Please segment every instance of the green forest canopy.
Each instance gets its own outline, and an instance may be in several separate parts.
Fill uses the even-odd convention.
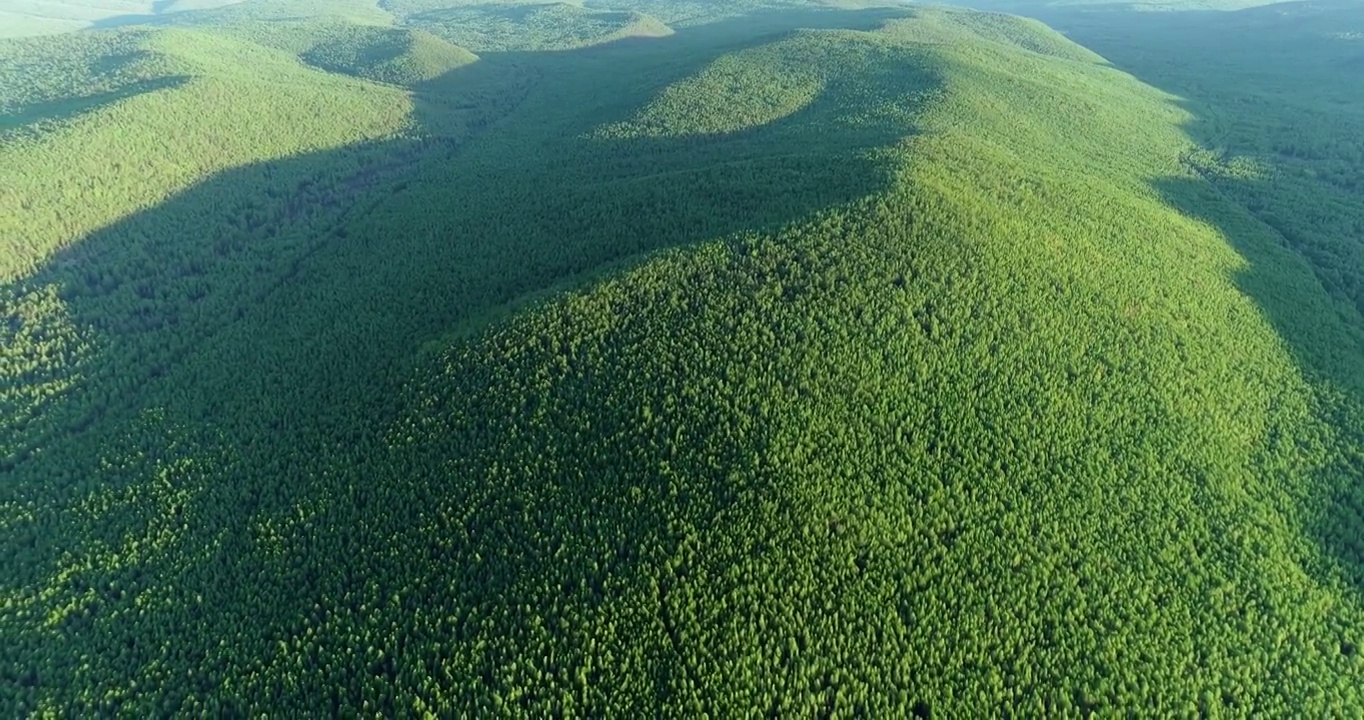
[[[253,1],[146,17],[152,24],[0,42],[0,582],[0,714],[17,715],[187,714],[901,716],[1149,714],[1354,716],[1364,708],[1364,294],[1357,74],[1356,10],[1326,5],[1285,26],[1270,12],[1151,14],[1045,11],[1046,22],[965,10],[852,3],[352,4]]]

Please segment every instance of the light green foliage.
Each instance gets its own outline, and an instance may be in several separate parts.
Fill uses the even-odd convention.
[[[1346,1],[1283,4],[1237,12],[1123,16],[1114,20],[1092,13],[1038,12],[1040,16],[1142,80],[1173,93],[1192,113],[1184,128],[1200,146],[1183,156],[1184,167],[1207,183],[1157,182],[1163,196],[1182,211],[1223,228],[1234,248],[1253,261],[1236,277],[1239,288],[1260,300],[1263,313],[1316,382],[1322,410],[1358,448],[1364,383],[1364,205],[1357,198],[1364,181],[1364,156],[1356,139],[1364,132],[1364,81],[1352,70],[1360,56],[1354,37],[1364,35],[1364,10]],[[1364,512],[1364,474],[1357,455],[1336,471],[1343,482],[1330,493],[1335,503],[1322,513],[1316,533],[1341,559],[1357,586],[1364,582],[1364,549],[1360,527]],[[1289,288],[1321,288],[1319,293],[1286,293]],[[1230,203],[1209,202],[1215,196]]]
[[[1201,142],[1201,112],[1031,22],[947,9],[739,12],[708,3],[669,36],[603,44],[638,3],[608,7],[391,7],[400,29],[253,23],[85,36],[76,62],[12,44],[0,56],[62,68],[50,85],[17,85],[5,107],[38,108],[94,77],[108,96],[49,113],[27,109],[0,151],[4,201],[24,211],[3,233],[0,388],[0,556],[0,714],[795,717],[1150,716],[1356,716],[1364,706],[1364,489],[1361,323],[1343,285],[1319,281],[1326,265],[1258,219],[1286,167],[1268,156]],[[378,72],[421,28],[479,51],[479,59],[393,84]],[[1302,208],[1333,197],[1303,183]],[[133,176],[105,169],[113,161],[150,170]]]

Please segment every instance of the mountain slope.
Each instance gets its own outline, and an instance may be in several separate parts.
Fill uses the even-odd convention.
[[[671,255],[450,351],[418,387],[414,412],[393,434],[411,447],[415,494],[435,498],[389,546],[431,548],[437,582],[421,583],[418,596],[474,610],[456,627],[467,651],[447,660],[498,702],[531,702],[531,714],[562,706],[643,710],[654,697],[679,714],[766,708],[781,714],[1034,714],[1147,707],[1166,715],[1195,710],[1275,713],[1356,706],[1358,597],[1308,530],[1336,484],[1358,476],[1358,442],[1314,415],[1315,394],[1233,277],[1245,263],[1213,229],[1175,213],[1146,182],[1181,175],[1179,116],[1159,95],[1099,66],[1078,67],[987,44],[961,31],[974,17],[928,15],[867,39],[930,67],[943,83],[936,103],[910,106],[922,133],[884,151],[897,179],[886,190],[783,231]],[[1290,267],[1294,283],[1310,276],[1264,234],[1262,252]],[[386,507],[406,494],[383,489],[369,502]],[[407,577],[396,563],[381,577]]]
[[[16,124],[6,130],[0,154],[5,182],[0,198],[17,210],[0,218],[0,310],[7,318],[0,362],[0,465],[8,469],[52,434],[90,422],[131,399],[147,376],[161,373],[212,328],[229,321],[242,306],[288,275],[293,264],[315,250],[346,214],[370,204],[375,186],[419,167],[421,160],[446,157],[450,148],[499,111],[446,84],[438,102],[440,121],[429,123],[419,138],[409,132],[414,93],[307,66],[298,56],[302,49],[279,50],[254,40],[304,39],[304,49],[340,34],[334,25],[321,25],[262,33],[257,25],[207,29],[124,30],[11,41],[0,53],[7,68],[0,98]],[[409,82],[417,92],[430,84],[419,79],[452,62],[466,65],[473,56],[430,36],[405,30],[377,32],[435,46],[435,53],[407,52],[376,64],[356,63],[344,70]],[[150,212],[218,176],[218,191],[180,205],[177,212]],[[354,28],[351,37],[366,37],[367,29]]]
[[[947,9],[766,15],[581,51],[493,53],[409,94],[411,135],[422,137],[460,98],[428,105],[427,94],[470,83],[501,90],[473,139],[374,188],[381,201],[318,229],[285,278],[231,304],[224,320],[135,388],[101,379],[97,389],[131,396],[129,408],[15,458],[0,503],[7,553],[0,561],[0,623],[8,708],[26,712],[434,714],[955,716],[1110,712],[1349,715],[1364,707],[1359,560],[1328,540],[1360,534],[1359,507],[1341,499],[1364,472],[1360,399],[1302,368],[1267,317],[1266,302],[1314,321],[1323,337],[1352,336],[1309,266],[1184,162],[1192,149],[1178,104],[1034,23]],[[116,258],[128,240],[233,186],[226,176],[78,240]],[[154,318],[190,306],[164,277],[135,264],[119,268]],[[7,288],[50,286],[50,304],[70,303],[69,257],[16,270]],[[303,74],[382,95],[402,90],[307,68],[287,51],[254,47]],[[205,271],[215,281],[278,269],[267,252]],[[290,226],[287,214],[242,229],[260,247]],[[135,363],[137,343],[99,347],[91,364]],[[244,70],[216,53],[196,66],[215,78]],[[1273,298],[1244,290],[1247,275],[1277,292]],[[91,302],[73,323],[102,317]]]

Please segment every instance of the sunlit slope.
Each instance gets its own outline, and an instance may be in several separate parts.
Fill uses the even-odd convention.
[[[1320,391],[1239,284],[1253,259],[1276,267],[1277,300],[1311,318],[1329,305],[1308,269],[1265,234],[1240,254],[1217,229],[1170,207],[1158,184],[1177,182],[1222,214],[1240,214],[1180,161],[1190,149],[1175,102],[1028,22],[926,9],[878,31],[821,30],[739,37],[755,23],[675,35],[623,47],[519,57],[539,80],[484,135],[345,227],[260,302],[245,308],[139,394],[142,412],[88,449],[67,438],[19,463],[0,501],[0,532],[20,552],[0,557],[0,637],[13,655],[3,710],[103,713],[456,715],[951,717],[1107,713],[1351,716],[1364,709],[1359,560],[1326,540],[1359,535],[1359,518],[1333,500],[1362,473],[1356,406]]]
[[[395,557],[381,577],[417,577],[421,601],[464,610],[448,627],[462,643],[427,651],[492,707],[583,709],[661,705],[680,715],[762,708],[786,714],[936,715],[1110,711],[1349,714],[1361,708],[1358,593],[1320,528],[1343,517],[1329,499],[1360,472],[1357,438],[1317,416],[1314,390],[1237,279],[1247,264],[1215,229],[1173,211],[1152,183],[1183,177],[1181,120],[1170,99],[1098,64],[1054,59],[994,42],[996,18],[979,18],[992,42],[980,42],[971,16],[928,14],[858,40],[915,58],[942,79],[940,99],[914,107],[922,133],[886,149],[882,160],[900,170],[892,188],[776,233],[675,253],[450,349],[432,377],[416,383],[411,418],[392,432],[412,464],[411,494],[440,500],[397,525],[374,515],[375,534],[397,533],[393,548],[427,548],[433,558],[422,573]],[[1320,306],[1306,269],[1264,235],[1262,253],[1283,263],[1288,302]],[[384,486],[367,503],[401,505],[409,491]]]

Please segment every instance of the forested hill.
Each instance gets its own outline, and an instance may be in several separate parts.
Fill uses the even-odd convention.
[[[1184,31],[1226,51],[1212,76],[1170,62],[1169,29],[1118,11],[1068,16],[1070,38],[1035,20],[967,10],[854,2],[383,3],[250,0],[153,13],[132,26],[0,41],[0,715],[894,717],[1155,715],[1348,717],[1364,713],[1364,305],[1359,305],[1360,155],[1353,154],[1349,10],[1331,10],[1340,45],[1264,23],[1258,42],[1302,63],[1271,71],[1208,23]]]

